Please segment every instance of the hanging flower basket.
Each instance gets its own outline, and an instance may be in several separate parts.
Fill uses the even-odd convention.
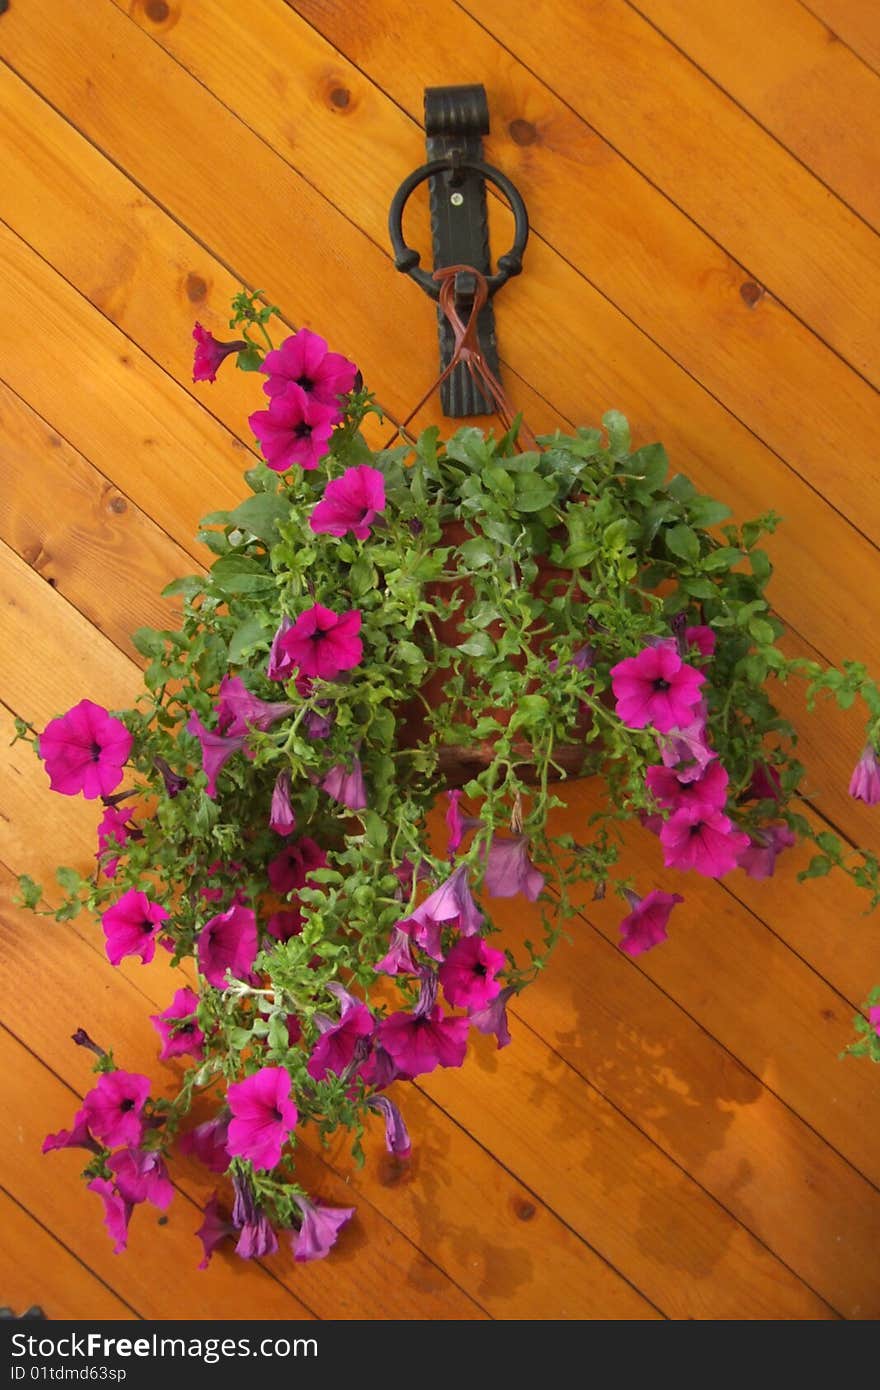
[[[797,839],[816,840],[817,852],[801,879],[841,870],[880,902],[878,859],[815,830],[798,805],[804,771],[792,755],[793,732],[771,702],[774,681],[803,678],[808,695],[864,702],[870,727],[849,791],[871,805],[880,801],[880,691],[857,662],[834,671],[779,651],[782,626],[765,597],[772,568],[760,541],[779,521],[773,513],[736,525],[725,507],[670,470],[661,444],[631,449],[626,419],[612,410],[598,427],[532,440],[508,413],[497,433],[398,429],[385,448],[371,449],[363,435],[383,418],[353,365],[305,328],[271,349],[267,329],[276,310],[243,293],[233,307],[242,338],[223,344],[196,326],[195,379],[212,381],[226,355],[261,376],[267,400],[249,419],[265,460],[245,474],[249,495],[233,511],[205,517],[203,539],[215,556],[210,572],[177,579],[166,591],[183,602],[180,628],[133,635],[147,661],[142,696],[131,710],[109,712],[86,699],[38,732],[24,725],[55,791],[99,805],[97,869],[90,879],[62,869],[63,905],[50,910],[33,880],[21,879],[22,901],[63,921],[84,910],[100,920],[110,966],[167,951],[186,977],[154,1022],[162,1064],[147,1078],[80,1030],[74,1040],[95,1053],[97,1080],[70,1124],[43,1147],[85,1149],[87,1189],[101,1198],[114,1248],[122,1251],[134,1205],[170,1203],[168,1164],[179,1149],[219,1176],[200,1231],[205,1260],[227,1240],[244,1258],[270,1253],[286,1233],[297,1261],[325,1256],[353,1211],[319,1204],[297,1181],[297,1139],[347,1130],[356,1159],[365,1127],[383,1123],[389,1151],[407,1158],[406,1083],[440,1067],[462,1067],[474,1029],[509,1044],[508,1004],[545,966],[572,912],[573,886],[621,895],[621,949],[633,956],[663,945],[672,911],[687,898],[687,874],[768,876]],[[622,819],[638,819],[655,839],[657,864],[682,871],[680,894],[631,881],[616,832]],[[579,838],[553,836],[549,817],[570,775],[597,778],[608,795]],[[522,895],[544,922],[540,939],[516,957],[492,920],[493,900]],[[850,1051],[880,1060],[880,992],[873,993]],[[428,814],[439,797],[447,827],[442,842],[428,833]],[[460,360],[468,360],[468,326],[459,326]]]

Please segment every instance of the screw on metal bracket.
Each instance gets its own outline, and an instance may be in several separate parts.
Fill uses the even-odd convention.
[[[498,354],[491,297],[511,277],[520,273],[529,230],[527,213],[521,195],[503,173],[482,161],[482,136],[489,132],[489,114],[485,90],[481,84],[425,89],[425,125],[428,162],[404,180],[393,199],[389,215],[389,230],[397,268],[410,276],[436,301],[439,296],[439,284],[421,267],[419,254],[405,243],[402,228],[403,210],[412,191],[425,180],[429,181],[433,243],[434,269],[470,265],[487,277],[490,298],[478,315],[479,339],[482,353],[495,375],[499,375]],[[498,259],[496,273],[491,273],[485,182],[493,182],[509,201],[515,219],[515,236],[512,250]],[[440,388],[443,414],[456,418],[491,413],[493,408],[460,362]],[[459,272],[455,286],[455,306],[461,318],[467,320],[474,297],[474,277]],[[451,362],[455,338],[450,323],[438,308],[441,370]]]

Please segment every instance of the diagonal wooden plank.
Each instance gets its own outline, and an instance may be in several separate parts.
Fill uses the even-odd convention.
[[[801,0],[803,7],[827,26],[828,42],[843,42],[876,72],[880,72],[880,26],[877,21],[877,11],[874,0]]]
[[[878,229],[880,225],[880,184],[876,131],[880,121],[880,79],[849,48],[831,39],[827,27],[796,0],[738,0],[737,5],[709,4],[702,6],[698,19],[687,0],[629,0],[634,7],[856,212]]]

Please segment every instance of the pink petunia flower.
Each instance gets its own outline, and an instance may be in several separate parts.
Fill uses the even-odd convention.
[[[322,1081],[331,1071],[340,1077],[355,1059],[361,1039],[371,1038],[375,1028],[375,1021],[371,1012],[364,1004],[346,992],[342,990],[342,1009],[339,1021],[326,1027],[314,1048],[307,1064],[308,1073],[315,1080]]]
[[[339,397],[352,391],[357,377],[357,366],[342,355],[328,351],[327,342],[308,328],[303,328],[283,341],[279,347],[266,354],[261,369],[269,377],[263,388],[267,396],[274,397],[285,394],[292,383],[308,395],[327,405],[336,406],[340,417]]]
[[[631,891],[626,894],[632,911],[620,922],[622,938],[619,944],[623,951],[633,957],[640,955],[666,940],[668,919],[674,906],[684,901],[682,895],[653,890],[641,898]]]
[[[159,904],[152,902],[144,892],[129,888],[114,905],[102,914],[102,926],[106,940],[106,953],[111,964],[117,967],[125,956],[139,956],[143,964],[151,962],[154,956],[157,935],[170,914]]]
[[[359,634],[363,617],[357,609],[338,614],[318,604],[300,614],[293,624],[277,637],[277,657],[275,669],[283,669],[285,657],[289,659],[291,670],[297,667],[303,676],[333,680],[342,672],[356,667],[363,658],[363,647]]]
[[[270,884],[276,892],[283,894],[298,890],[305,886],[312,871],[327,866],[327,856],[311,837],[302,837],[287,846],[267,864],[267,873]]]
[[[236,1246],[236,1254],[245,1259],[257,1258],[275,1253],[279,1247],[274,1229],[264,1211],[257,1201],[249,1178],[236,1175],[233,1179],[235,1198],[232,1215],[233,1225],[239,1236]]]
[[[712,760],[717,756],[707,740],[705,703],[701,701],[695,708],[691,722],[671,730],[667,735],[658,737],[657,742],[664,766],[674,768],[678,779],[683,782],[694,780],[700,776]]]
[[[221,682],[218,699],[214,706],[218,719],[218,730],[226,737],[246,736],[252,728],[265,732],[294,709],[294,705],[288,702],[270,702],[253,695],[247,688],[241,678],[226,675]]]
[[[272,398],[268,409],[254,412],[248,417],[250,426],[259,443],[268,468],[282,473],[295,464],[306,470],[314,470],[329,451],[329,445],[333,430],[341,418],[339,407],[325,404],[308,395],[297,385],[289,384],[285,392]]]
[[[674,640],[665,640],[646,648],[636,657],[624,659],[611,668],[612,683],[618,717],[630,728],[643,728],[650,725],[662,734],[687,723],[693,718],[693,710],[700,700],[700,688],[706,679],[703,674],[680,660]]]
[[[396,975],[401,973],[416,974],[418,967],[412,954],[412,941],[409,933],[400,926],[395,926],[392,930],[388,953],[374,966],[377,973]]]
[[[285,836],[293,832],[296,826],[296,818],[291,799],[292,786],[290,770],[284,769],[278,775],[274,785],[270,810],[269,827],[279,835]]]
[[[370,1097],[367,1102],[368,1107],[381,1114],[385,1122],[385,1136],[386,1148],[388,1152],[402,1159],[409,1158],[411,1151],[411,1141],[401,1113],[396,1104],[387,1097],[375,1095]]]
[[[198,1266],[199,1269],[206,1269],[216,1248],[227,1238],[237,1233],[235,1227],[220,1207],[218,1194],[215,1190],[203,1209],[203,1221],[196,1234],[203,1247],[203,1257]]]
[[[343,764],[336,765],[330,770],[321,783],[322,789],[341,805],[354,812],[366,809],[368,802],[365,783],[359,758],[354,756],[350,772]]]
[[[125,846],[133,831],[128,827],[129,811],[106,805],[102,819],[97,828],[98,848],[96,856],[107,878],[115,877],[119,861],[118,854],[110,858],[103,857],[110,848]]]
[[[400,1072],[412,1077],[432,1072],[437,1066],[458,1067],[462,1065],[466,1052],[469,1021],[466,1017],[444,1016],[439,1005],[426,1012],[395,1012],[378,1025],[379,1038]]]
[[[197,321],[194,326],[192,336],[196,344],[194,352],[193,375],[193,382],[207,381],[213,383],[216,379],[216,372],[227,356],[248,349],[247,341],[239,340],[223,342],[217,339]]]
[[[529,842],[526,836],[506,838],[494,834],[489,846],[484,885],[490,895],[498,897],[511,897],[521,892],[530,901],[536,901],[545,885],[545,877],[531,862],[528,855]]]
[[[83,1108],[76,1112],[71,1130],[62,1130],[52,1134],[48,1134],[43,1141],[42,1150],[44,1154],[52,1151],[74,1147],[78,1147],[94,1153],[100,1152],[100,1146],[89,1132],[89,1116]]]
[[[113,1254],[121,1254],[127,1247],[127,1234],[128,1226],[133,1209],[133,1204],[127,1201],[115,1190],[114,1186],[108,1179],[94,1178],[87,1185],[87,1189],[96,1193],[101,1197],[104,1204],[104,1223],[114,1244]]]
[[[216,779],[225,763],[238,751],[243,748],[245,741],[244,737],[226,737],[207,729],[193,710],[190,715],[185,726],[188,732],[198,738],[201,746],[203,769],[207,779],[205,790],[207,796],[212,799],[216,798],[217,792]]]
[[[659,832],[665,866],[685,870],[691,869],[707,877],[719,878],[736,867],[738,857],[749,845],[749,836],[735,829],[731,821],[718,809],[695,805],[676,810]]]
[[[39,738],[39,752],[49,776],[51,789],[66,795],[82,794],[87,800],[110,795],[122,780],[124,766],[131,752],[133,738],[121,720],[110,715],[104,707],[84,699],[62,716],[51,721]]]
[[[872,745],[867,744],[853,772],[849,785],[849,795],[871,806],[880,804],[880,762]]]
[[[224,912],[210,919],[201,930],[197,942],[197,957],[199,969],[209,984],[220,990],[227,988],[226,971],[230,971],[234,978],[246,981],[253,979],[251,972],[258,948],[256,920],[254,911],[237,902]]]
[[[266,1067],[239,1082],[230,1084],[227,1089],[227,1098],[232,1117],[229,1126],[227,1146],[232,1156],[250,1160],[257,1168],[272,1169],[280,1162],[283,1146],[298,1121],[298,1110],[290,1097],[292,1082],[289,1073],[283,1067]]]
[[[333,1208],[320,1203],[313,1203],[304,1197],[294,1194],[294,1200],[300,1208],[302,1218],[299,1231],[292,1236],[292,1245],[295,1262],[303,1262],[324,1258],[336,1242],[340,1229],[354,1216],[355,1208]]]
[[[765,826],[749,838],[746,848],[740,853],[737,862],[739,867],[745,870],[749,877],[760,880],[771,877],[775,870],[776,859],[783,850],[794,846],[797,842],[795,833],[782,822]]]
[[[187,987],[176,990],[172,1003],[162,1012],[149,1016],[163,1041],[159,1056],[159,1060],[167,1060],[176,1056],[191,1055],[200,1060],[204,1057],[204,1035],[194,1018],[199,1005],[199,997]]]
[[[181,1135],[178,1142],[181,1153],[194,1156],[211,1171],[217,1173],[226,1173],[232,1158],[227,1147],[229,1119],[228,1113],[224,1111],[221,1114]]]
[[[150,1079],[144,1075],[118,1070],[100,1076],[95,1086],[84,1097],[82,1111],[86,1114],[88,1127],[94,1136],[110,1148],[139,1145],[143,1134],[142,1112],[150,1091]]]
[[[484,1007],[470,1011],[468,1017],[468,1022],[484,1035],[495,1035],[498,1049],[511,1044],[507,1013],[507,1005],[514,992],[514,986],[507,986]]]
[[[369,538],[374,518],[384,510],[386,504],[383,475],[378,470],[367,465],[359,465],[346,470],[341,477],[327,483],[322,499],[313,510],[309,522],[312,532],[342,537],[350,530],[356,538],[363,541]]]
[[[714,654],[716,646],[716,635],[713,629],[705,625],[687,626],[684,635],[686,646],[693,647],[703,656],[709,657]]]
[[[447,1000],[452,1006],[478,1010],[483,1008],[500,993],[502,986],[496,975],[505,967],[506,959],[503,953],[490,947],[482,936],[462,937],[452,946],[439,969],[439,980]]]
[[[688,805],[698,804],[723,809],[727,799],[728,773],[717,759],[709,763],[700,776],[683,782],[673,770],[660,766],[654,766],[647,769],[646,782],[655,799],[661,807],[674,811]]]
[[[148,1202],[162,1210],[166,1210],[175,1194],[166,1165],[160,1153],[136,1147],[128,1147],[118,1151],[107,1159],[107,1165],[113,1173],[116,1188],[124,1201],[133,1205]]]

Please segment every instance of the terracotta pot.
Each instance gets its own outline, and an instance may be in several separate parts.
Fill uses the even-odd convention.
[[[433,672],[423,685],[420,698],[413,698],[400,706],[398,720],[398,740],[401,747],[410,748],[428,740],[430,732],[424,701],[432,709],[439,709],[446,701],[444,687],[449,677],[449,670]],[[440,771],[449,786],[461,786],[490,765],[494,757],[494,740],[475,740],[469,743],[442,747],[439,753]],[[434,629],[441,643],[454,648],[465,638],[459,625],[475,594],[469,578],[463,577],[428,586],[429,595],[448,601],[455,595],[459,600],[458,610],[444,620],[434,621]],[[580,740],[554,749],[554,760],[569,778],[578,776],[583,767],[587,751],[585,737],[592,723],[589,711],[584,709],[574,734],[583,736]],[[555,581],[567,587],[571,579],[571,571],[558,569],[536,556],[539,572],[535,585],[536,591],[543,592]],[[459,545],[471,537],[462,522],[452,521],[443,526],[443,544]],[[530,770],[533,760],[532,746],[523,738],[512,745],[524,764],[520,772],[524,781],[531,781]],[[505,726],[514,712],[512,707],[497,707],[484,712]],[[486,629],[489,635],[498,638],[501,633],[501,625],[495,622]],[[551,770],[551,780],[560,780],[562,773]],[[473,721],[462,711],[460,723]],[[533,650],[539,648],[537,638]],[[522,665],[521,656],[516,663]]]

